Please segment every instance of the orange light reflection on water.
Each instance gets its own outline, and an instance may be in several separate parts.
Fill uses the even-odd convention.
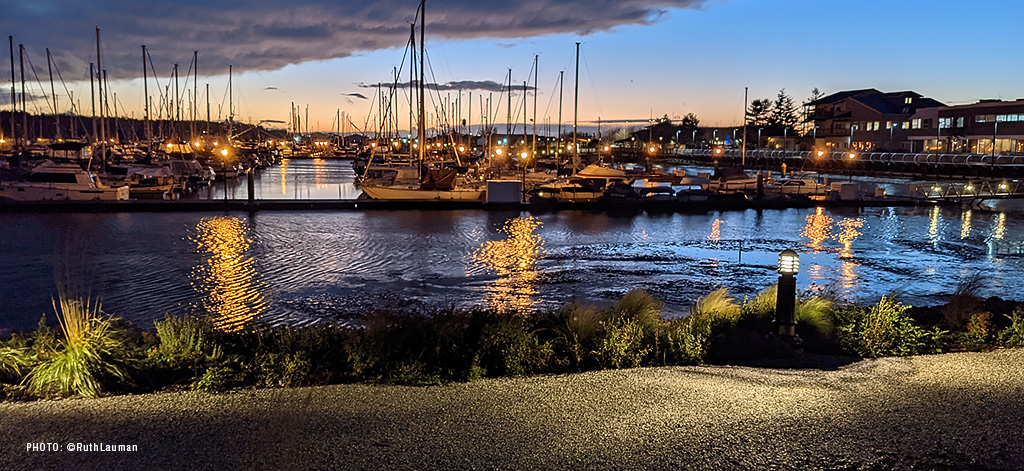
[[[202,219],[197,225],[195,242],[199,251],[208,254],[208,258],[192,272],[192,287],[203,295],[202,306],[218,328],[229,332],[239,330],[262,312],[266,306],[255,266],[255,260],[245,254],[251,245],[243,219],[221,216]]]
[[[486,241],[470,255],[474,264],[498,275],[493,285],[488,290],[486,302],[491,308],[503,312],[523,312],[534,306],[537,302],[532,297],[537,294],[536,283],[540,273],[536,265],[538,261],[544,254],[542,237],[534,232],[542,225],[540,221],[532,217],[517,217],[507,221],[499,231],[507,235],[506,240]]]
[[[713,223],[711,233],[707,237],[708,240],[714,242],[719,242],[720,240],[721,228],[722,220],[716,218]]]
[[[810,247],[816,250],[822,250],[821,243],[827,240],[831,237],[831,232],[834,221],[830,216],[823,214],[823,207],[817,207],[815,214],[809,215],[805,218],[806,223],[800,235],[811,240]]]
[[[281,186],[281,192],[282,196],[287,196],[287,187],[286,187],[289,159],[283,159],[279,166]]]
[[[326,173],[327,167],[327,163],[326,159],[317,158],[313,159],[315,188],[318,189],[327,189],[327,178]]]

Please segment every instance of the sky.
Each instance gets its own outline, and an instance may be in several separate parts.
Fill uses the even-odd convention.
[[[571,127],[574,111],[575,43],[580,42],[578,119],[581,126],[592,128],[600,118],[603,128],[643,126],[650,117],[697,115],[705,126],[729,126],[742,122],[745,87],[750,99],[774,98],[782,88],[800,103],[816,88],[826,94],[849,89],[912,90],[947,104],[964,104],[987,98],[1024,99],[1024,44],[1008,21],[1024,14],[1024,2],[1013,0],[946,1],[940,0],[527,0],[512,2],[428,0],[426,6],[427,83],[450,84],[429,95],[428,111],[462,94],[462,118],[479,125],[488,96],[494,123],[506,122],[508,100],[498,91],[512,68],[514,122],[522,123],[522,85],[528,80],[527,119],[534,118],[533,63],[538,55],[536,114],[541,134],[557,126],[559,110],[559,72],[563,72],[562,122]],[[198,113],[205,117],[208,84],[212,120],[226,119],[231,100],[237,120],[249,121],[288,121],[293,102],[313,130],[338,130],[335,118],[340,112],[350,117],[345,130],[373,128],[377,107],[375,83],[394,81],[393,68],[401,67],[401,82],[409,81],[406,46],[419,3],[414,0],[249,0],[182,0],[176,1],[108,0],[0,0],[0,33],[14,36],[16,73],[20,73],[18,44],[25,44],[28,87],[30,112],[52,113],[47,67],[46,48],[50,49],[61,78],[55,85],[59,111],[66,112],[74,102],[81,114],[90,115],[89,63],[96,61],[96,27],[100,28],[102,61],[120,115],[143,117],[142,44],[149,50],[149,92],[155,103],[164,89],[173,94],[172,65],[179,64],[178,92],[187,103],[194,83],[188,77],[193,51],[198,51]],[[0,105],[9,110],[11,67],[8,57],[0,61]],[[397,104],[401,129],[409,129],[407,97]],[[228,65],[231,69],[232,100],[228,99]]]

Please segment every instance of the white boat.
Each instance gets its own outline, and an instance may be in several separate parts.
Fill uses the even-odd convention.
[[[370,199],[388,200],[440,200],[463,201],[483,201],[485,194],[485,189],[472,187],[447,189],[429,190],[416,187],[382,186],[364,186],[360,187]]]
[[[65,200],[78,201],[100,200],[105,201],[128,200],[130,195],[129,185],[111,187],[101,184],[94,174],[84,171],[78,164],[57,164],[50,161],[46,161],[34,169],[23,181],[8,181],[0,182],[0,199],[19,201]]]
[[[391,180],[378,183],[364,180],[359,186],[370,199],[391,200],[441,200],[464,201],[483,201],[486,192],[483,182],[471,181],[459,175],[452,169],[430,170],[422,181],[411,178],[419,172],[415,168],[411,171],[404,167],[399,167],[400,171],[395,172]]]
[[[548,201],[567,202],[591,202],[604,195],[605,190],[614,183],[622,183],[629,184],[633,181],[623,170],[593,165],[589,165],[573,176],[547,184],[541,185],[531,192],[531,201],[538,202]]]

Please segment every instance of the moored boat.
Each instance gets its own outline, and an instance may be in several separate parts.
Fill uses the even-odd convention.
[[[21,180],[0,182],[0,199],[19,201],[67,200],[78,201],[100,200],[105,201],[128,200],[130,195],[129,185],[112,187],[101,184],[94,174],[85,171],[78,164],[58,164],[51,161],[44,161]]]

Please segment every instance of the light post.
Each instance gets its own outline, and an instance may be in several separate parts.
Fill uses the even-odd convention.
[[[896,125],[896,122],[890,122],[890,128],[889,126],[890,132],[889,144],[888,146],[890,151],[894,150],[893,149],[892,147],[893,135],[893,131]]]
[[[759,127],[758,130],[758,148],[760,149],[762,146],[761,136],[763,128],[764,127]]]
[[[713,137],[712,144],[716,144],[717,142],[717,129],[716,129],[714,130],[713,131]]]
[[[695,141],[697,130],[695,129],[694,131],[693,129],[691,143],[693,147],[696,147],[695,142]]]
[[[777,294],[775,323],[778,327],[777,331],[779,336],[790,341],[795,345],[799,344],[800,340],[795,331],[795,323],[796,281],[795,277],[799,270],[799,255],[793,249],[786,249],[780,253],[778,267],[779,277]]]
[[[788,151],[788,126],[785,126],[784,129],[784,142],[783,140],[784,151]]]

